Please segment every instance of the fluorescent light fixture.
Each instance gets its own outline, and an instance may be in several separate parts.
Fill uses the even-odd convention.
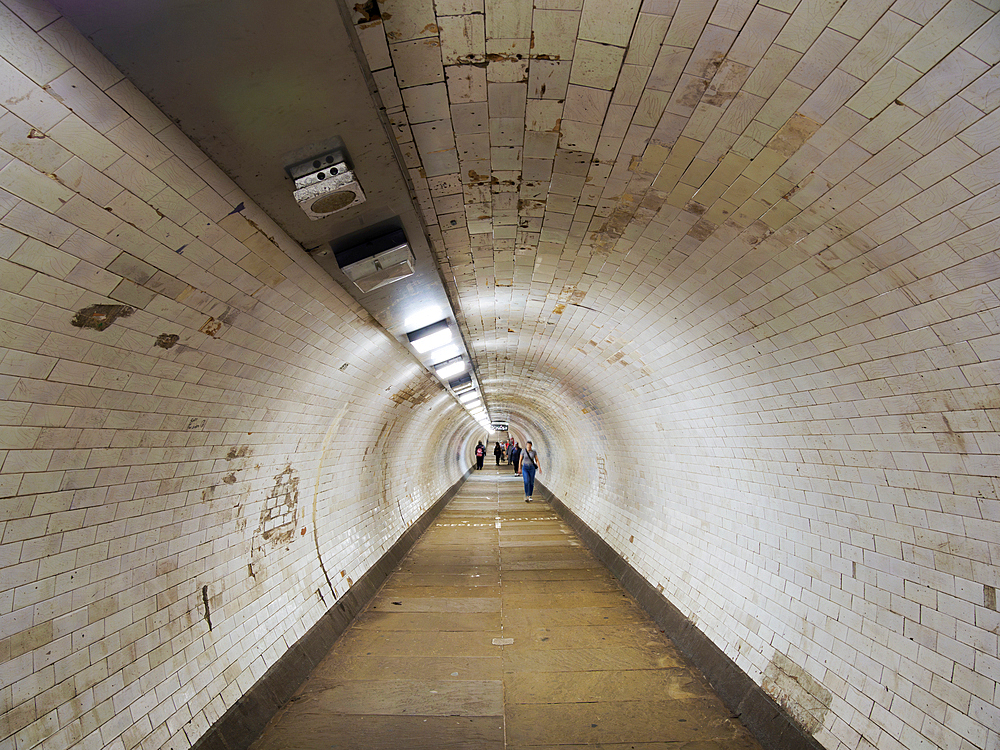
[[[479,399],[479,394],[474,389],[470,389],[458,395],[458,399],[461,403],[465,404],[475,400]]]
[[[453,332],[447,320],[441,320],[414,331],[406,334],[409,342],[418,353],[424,353],[447,344],[453,338]]]
[[[460,355],[461,353],[458,347],[455,343],[450,343],[440,348],[433,350],[430,355],[429,358],[431,362],[439,362],[450,359]]]
[[[471,377],[471,375],[464,375],[466,376],[449,381],[448,386],[457,394],[462,393],[474,388]]]
[[[402,230],[397,230],[350,248],[342,249],[335,252],[337,262],[343,272],[364,294],[410,276],[414,274],[414,257]]]
[[[407,244],[380,254],[374,257],[342,268],[343,272],[363,293],[367,293],[410,276],[414,275],[414,258]]]
[[[438,306],[424,308],[406,317],[404,321],[404,328],[414,330],[424,327],[442,319],[444,314]]]
[[[452,377],[466,371],[467,365],[462,357],[456,357],[456,358],[434,365],[437,376],[444,380]]]
[[[466,404],[465,408],[471,412],[469,413],[477,413],[484,408],[481,402],[477,402],[472,404]]]

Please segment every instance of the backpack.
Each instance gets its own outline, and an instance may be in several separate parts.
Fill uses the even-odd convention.
[[[484,456],[484,448],[481,446],[477,446],[476,451],[476,457],[480,457]]]

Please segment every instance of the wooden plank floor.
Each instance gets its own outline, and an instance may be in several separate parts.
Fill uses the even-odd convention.
[[[759,750],[754,740],[607,571],[538,495],[530,506],[523,501],[523,484],[505,467],[488,466],[471,477],[293,699],[273,720],[252,750],[522,750],[669,750]]]

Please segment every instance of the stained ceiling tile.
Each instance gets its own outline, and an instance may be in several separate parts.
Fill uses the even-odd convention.
[[[490,140],[494,146],[521,146],[525,137],[524,118],[491,118],[489,122]]]
[[[451,103],[480,102],[486,102],[486,71],[481,67],[473,65],[462,65],[458,66],[446,66],[445,71],[449,95]]]
[[[479,133],[477,134],[455,134],[456,145],[460,161],[479,160],[488,159],[490,154],[490,138],[488,133]]]
[[[525,112],[527,87],[526,83],[487,83],[490,117],[524,118]]]
[[[433,4],[433,0],[380,0],[378,5],[385,29],[386,35],[390,42],[398,42],[434,36],[438,33]]]
[[[444,75],[441,59],[441,51],[439,39],[436,36],[389,45],[398,81],[401,88],[443,81]]]
[[[581,40],[577,44],[570,77],[570,83],[578,85],[608,90],[613,89],[617,80],[619,71],[622,65],[625,50],[623,48]]]
[[[488,106],[485,101],[469,102],[451,105],[451,116],[455,133],[484,133],[489,131],[489,121]]]
[[[520,60],[515,57],[511,59],[493,60],[489,65],[487,69],[487,78],[488,82],[505,82],[509,83],[520,82],[526,82],[528,79],[528,60],[527,56],[523,56]]]
[[[568,149],[582,151],[594,151],[601,131],[601,125],[564,119],[561,124],[560,135],[560,147]]]
[[[447,119],[450,115],[446,85],[442,83],[433,84],[402,89],[401,94],[411,126],[417,123]]]
[[[568,60],[572,59],[575,46],[580,16],[580,12],[557,10],[536,10],[533,15],[532,26],[534,44],[532,50],[532,57],[554,60]]]
[[[524,136],[524,156],[527,158],[552,159],[555,155],[558,142],[558,134],[553,132],[549,132],[527,131]]]
[[[564,98],[568,84],[572,63],[571,61],[532,60],[529,70],[528,93],[529,98],[539,98],[560,99]]]
[[[437,20],[440,31],[440,54],[444,65],[453,65],[461,63],[481,62],[485,60],[486,49],[484,23],[484,16],[479,13],[460,16],[442,16]]]

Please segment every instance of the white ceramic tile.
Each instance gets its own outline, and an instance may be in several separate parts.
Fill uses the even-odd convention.
[[[642,0],[624,0],[614,3],[608,3],[601,0],[584,0],[580,22],[579,39],[622,47],[626,47],[632,37]]]
[[[570,84],[608,90],[614,89],[625,53],[623,48],[580,40],[577,45],[570,75]]]

